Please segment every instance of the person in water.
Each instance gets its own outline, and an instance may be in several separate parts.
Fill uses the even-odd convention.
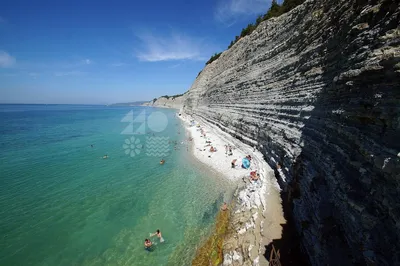
[[[155,235],[159,238],[160,242],[160,243],[164,242],[164,238],[163,240],[162,235],[159,229],[157,229],[155,233],[151,234],[150,233],[150,237],[155,236]]]
[[[103,159],[107,159],[108,157],[108,155],[107,154],[103,156]]]
[[[145,239],[144,245],[146,250],[149,251],[151,250],[152,243],[149,239]]]
[[[160,162],[160,164],[164,164],[165,162],[165,160],[163,158]]]
[[[221,208],[222,211],[226,211],[228,208],[228,206],[226,202],[224,202],[223,206]]]

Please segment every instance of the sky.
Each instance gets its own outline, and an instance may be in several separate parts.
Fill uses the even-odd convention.
[[[264,14],[270,6],[270,0],[211,0],[193,1],[189,0],[109,1],[88,0],[82,1],[5,0],[0,2],[0,103],[42,103],[105,104],[149,100],[162,95],[173,95],[183,93],[187,91],[212,54],[226,50],[230,42],[249,23],[254,22],[258,14]]]

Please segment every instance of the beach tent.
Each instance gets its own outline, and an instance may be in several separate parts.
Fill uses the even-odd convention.
[[[242,161],[242,167],[246,169],[248,169],[250,166],[250,162],[247,158],[243,158]]]

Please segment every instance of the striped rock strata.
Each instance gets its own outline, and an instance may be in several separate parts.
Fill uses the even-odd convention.
[[[257,146],[272,167],[281,166],[279,181],[283,189],[290,192],[294,219],[304,249],[313,265],[339,265],[364,264],[389,265],[400,264],[400,84],[400,9],[398,0],[310,0],[285,15],[261,23],[252,34],[241,39],[215,61],[205,67],[185,96],[184,112],[196,115],[248,144]]]

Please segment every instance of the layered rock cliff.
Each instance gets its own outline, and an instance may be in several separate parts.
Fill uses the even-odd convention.
[[[205,67],[185,96],[184,105],[185,112],[196,115],[249,144],[257,146],[272,167],[280,167],[278,179],[282,188],[289,193],[296,228],[300,235],[303,248],[313,265],[349,265],[353,264],[400,265],[400,30],[400,9],[398,0],[310,0],[284,15],[261,23],[252,34],[241,39],[215,61]]]
[[[150,102],[144,103],[143,106],[148,106],[166,108],[179,109],[182,107],[184,99],[184,95],[180,95],[182,96],[162,96]]]

